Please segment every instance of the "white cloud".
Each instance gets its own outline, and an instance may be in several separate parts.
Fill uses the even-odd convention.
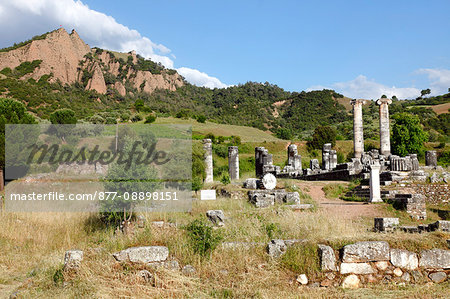
[[[333,89],[342,94],[351,98],[377,99],[384,95],[389,97],[396,96],[401,99],[410,98],[415,98],[420,95],[420,90],[416,88],[412,87],[407,87],[399,88],[394,86],[390,87],[376,82],[367,78],[367,77],[363,75],[359,75],[354,79],[349,81],[343,82],[338,82],[331,85],[331,87],[317,86],[312,86],[306,90],[314,90],[327,88],[329,89]]]
[[[445,93],[447,93],[449,88],[450,88],[450,70],[444,69],[431,69],[427,68],[429,69],[420,69],[416,72],[419,74],[425,74],[427,75],[430,82],[431,95],[439,95]]]
[[[223,88],[227,87],[227,85],[223,83],[218,79],[214,77],[208,75],[195,69],[194,69],[183,67],[177,69],[178,73],[185,77],[190,82],[195,85],[200,86],[211,88]]]
[[[174,68],[174,61],[166,55],[171,55],[171,50],[162,44],[158,44],[143,36],[137,31],[129,28],[119,23],[112,17],[100,12],[91,9],[85,4],[80,1],[68,0],[0,0],[0,14],[4,13],[0,19],[0,27],[4,29],[0,34],[0,39],[11,43],[2,46],[8,46],[14,42],[22,41],[31,37],[62,26],[69,30],[73,28],[78,32],[81,38],[90,45],[114,51],[127,52],[134,50],[139,54],[160,63],[169,68]],[[206,86],[225,85],[216,78],[211,77],[196,70],[192,70],[184,75],[187,80],[193,84],[200,81]],[[204,80],[199,80],[199,74],[203,75]]]

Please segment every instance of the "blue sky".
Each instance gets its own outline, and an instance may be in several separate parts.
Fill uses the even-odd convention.
[[[133,47],[144,56],[160,61],[167,66],[177,68],[191,83],[212,87],[238,84],[250,81],[269,82],[291,91],[331,88],[354,98],[376,98],[384,94],[407,98],[418,96],[421,89],[431,88],[434,94],[446,92],[450,85],[450,1],[269,1],[263,0],[227,1],[215,1],[159,0],[155,1],[53,0],[17,1],[13,4],[0,0],[0,25],[13,27],[7,32],[2,30],[0,34],[0,48],[62,25],[68,30],[75,28],[83,39],[92,46],[98,46],[116,50],[129,50]],[[8,24],[1,24],[2,10],[5,17],[13,15],[19,20],[9,20]],[[100,18],[99,13],[106,16]]]

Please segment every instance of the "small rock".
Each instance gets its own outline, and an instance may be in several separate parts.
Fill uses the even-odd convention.
[[[367,282],[370,283],[376,283],[377,281],[376,277],[373,275],[368,275],[367,278]]]
[[[223,211],[221,210],[209,210],[205,213],[208,218],[214,225],[219,226],[221,227],[225,225],[225,216]]]
[[[410,282],[411,280],[411,275],[407,272],[405,272],[401,277],[402,280],[406,282]]]
[[[446,273],[444,272],[434,272],[430,274],[429,273],[429,278],[435,283],[440,283],[445,281],[447,277]]]
[[[192,266],[190,265],[186,265],[181,269],[183,270],[181,270],[183,274],[188,276],[192,275],[196,273],[196,269]]]
[[[141,215],[137,217],[137,224],[139,228],[144,228],[145,226],[145,224],[146,220],[144,216]]]
[[[65,252],[64,263],[64,270],[77,269],[81,264],[82,259],[83,261],[83,251],[81,250],[69,250]]]
[[[308,283],[308,279],[306,275],[307,274],[300,274],[297,278],[297,282],[298,282],[303,285],[309,284]]]
[[[268,245],[267,250],[269,255],[274,258],[277,258],[283,255],[286,251],[287,247],[284,241],[280,239],[273,239]]]
[[[158,227],[160,228],[164,227],[164,221],[152,221],[152,226]]]
[[[376,268],[382,271],[384,271],[388,268],[389,264],[389,262],[385,261],[378,261],[380,262],[375,262],[375,264]]]
[[[398,277],[402,276],[403,275],[403,271],[399,268],[395,268],[393,271],[394,275]]]
[[[320,284],[317,282],[315,282],[311,284],[310,283],[309,288],[316,288],[320,287]]]
[[[147,270],[142,270],[137,274],[145,281],[143,282],[154,284],[155,282],[155,278],[153,274]]]
[[[419,283],[419,282],[423,281],[424,278],[421,272],[417,270],[413,271],[412,270],[411,274],[413,278],[415,283]]]
[[[322,287],[329,287],[333,285],[333,281],[328,279],[326,279],[324,280],[320,283],[321,288]]]
[[[326,274],[326,277],[330,280],[334,280],[336,276],[334,273],[330,272]]]
[[[360,280],[356,275],[353,274],[348,276],[343,280],[342,285],[342,287],[345,289],[355,289],[359,288]]]

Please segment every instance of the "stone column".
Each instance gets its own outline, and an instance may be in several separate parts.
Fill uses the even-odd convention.
[[[264,147],[255,147],[255,169],[256,177],[259,178],[263,175],[263,158],[262,156],[264,151]]]
[[[380,169],[381,167],[377,160],[376,162],[370,166],[370,202],[382,202],[381,196],[380,183]]]
[[[360,159],[364,151],[364,147],[363,126],[363,122],[362,105],[364,105],[366,101],[361,99],[356,99],[358,100],[353,100],[350,102],[353,106],[353,114],[354,118],[353,120],[354,140],[354,157]]]
[[[206,171],[205,183],[209,183],[213,182],[213,164],[212,147],[212,143],[211,139],[203,139],[203,148],[205,151],[205,157],[204,155],[205,162],[205,173]]]
[[[287,151],[288,157],[288,165],[291,165],[291,167],[294,163],[294,157],[298,154],[297,147],[295,144],[290,144],[288,147]]]
[[[330,170],[330,159],[331,143],[327,143],[323,145],[322,154],[322,169],[325,170]]]
[[[293,144],[290,144],[288,147],[288,161],[287,165],[291,166],[295,170],[300,170],[302,169],[301,160],[301,155],[298,155],[297,145]]]
[[[235,180],[239,179],[239,160],[238,147],[236,146],[229,146],[228,149],[228,159],[229,175],[231,180]]]
[[[330,153],[329,159],[330,163],[329,161],[330,166],[330,170],[332,170],[336,168],[337,164],[337,152],[335,150],[331,150]]]
[[[388,105],[392,103],[392,100],[386,98],[382,98],[376,101],[376,103],[380,106],[379,110],[380,126],[380,153],[385,156],[388,157],[390,154],[391,149],[390,144],[390,137],[389,118],[389,114]]]
[[[426,151],[425,156],[425,162],[426,166],[437,166],[437,156],[436,151]]]

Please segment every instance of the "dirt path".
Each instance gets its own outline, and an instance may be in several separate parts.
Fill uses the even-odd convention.
[[[321,189],[326,185],[332,183],[346,183],[342,182],[322,181],[315,182],[300,182],[297,184],[301,189],[306,191],[318,204],[320,208],[333,214],[337,214],[346,219],[356,219],[362,217],[382,217],[385,213],[380,205],[369,204],[365,203],[357,202],[350,202],[339,199],[329,199],[325,197],[325,192]]]

